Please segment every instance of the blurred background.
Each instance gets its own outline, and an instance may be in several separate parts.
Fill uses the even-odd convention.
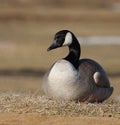
[[[41,86],[42,79],[44,74],[53,63],[58,59],[66,56],[69,51],[65,48],[55,50],[48,53],[46,50],[53,40],[54,34],[58,31],[63,29],[67,29],[72,31],[76,35],[80,41],[82,50],[81,58],[91,58],[95,60],[101,64],[104,68],[109,76],[112,85],[115,89],[113,96],[120,94],[120,31],[120,0],[58,0],[0,0],[0,91],[22,91],[35,92],[38,90],[42,91]]]

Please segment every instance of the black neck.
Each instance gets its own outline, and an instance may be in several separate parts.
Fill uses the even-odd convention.
[[[75,36],[72,34],[73,36],[73,41],[71,45],[69,47],[69,52],[68,56],[63,59],[65,59],[72,63],[76,69],[77,67],[78,69],[79,63],[79,59],[81,52],[80,44],[79,43]]]

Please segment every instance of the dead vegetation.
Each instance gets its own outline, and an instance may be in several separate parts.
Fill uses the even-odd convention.
[[[111,85],[114,87],[114,92],[111,98],[102,103],[96,104],[75,102],[71,101],[52,100],[43,95],[41,88],[41,83],[44,72],[40,71],[45,71],[50,67],[53,62],[59,58],[63,57],[67,52],[66,48],[63,50],[56,50],[56,52],[47,53],[46,50],[48,46],[51,42],[53,38],[55,32],[61,29],[68,29],[74,32],[78,36],[106,35],[120,35],[120,13],[117,13],[111,10],[111,6],[112,2],[119,2],[119,0],[90,0],[80,0],[75,2],[71,0],[57,0],[59,1],[54,0],[50,1],[46,0],[1,0],[0,3],[0,60],[0,124],[9,125],[39,124],[42,122],[44,125],[49,123],[57,125],[61,123],[68,124],[79,124],[86,125],[90,124],[101,125],[101,124],[106,125],[119,125],[120,117],[120,89],[119,91],[120,85],[120,53],[119,55],[120,46],[113,45],[103,46],[82,46],[82,58],[92,58],[99,62],[105,69],[110,76]]]
[[[110,99],[102,103],[96,104],[98,103],[91,104],[93,103],[83,103],[71,101],[64,101],[48,99],[48,98],[44,96],[37,93],[32,94],[28,93],[1,93],[0,96],[0,112],[3,113],[16,113],[20,114],[29,113],[39,113],[40,116],[78,116],[92,116],[97,117],[95,116],[110,117],[115,117],[120,118],[120,103],[114,100]]]

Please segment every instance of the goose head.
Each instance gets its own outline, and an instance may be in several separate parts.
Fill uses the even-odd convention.
[[[67,30],[62,30],[60,31],[55,34],[53,42],[47,50],[48,51],[61,47],[66,46],[68,46],[69,50],[69,55],[68,53],[67,57],[63,58],[70,62],[77,68],[78,66],[80,54],[81,52],[80,45],[77,39],[73,33],[71,31]]]
[[[73,38],[73,33],[70,31],[66,30],[62,30],[58,32],[57,32],[54,37],[53,43],[51,45],[47,50],[47,51],[51,51],[50,50],[65,46],[70,46],[72,44]]]

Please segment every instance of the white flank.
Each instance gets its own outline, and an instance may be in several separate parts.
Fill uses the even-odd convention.
[[[96,84],[98,83],[101,75],[100,72],[95,72],[93,76],[94,79]]]

